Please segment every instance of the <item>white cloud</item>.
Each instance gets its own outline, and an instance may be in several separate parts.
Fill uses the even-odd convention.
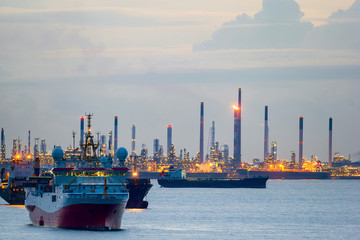
[[[312,23],[300,21],[303,15],[298,4],[293,0],[263,0],[262,10],[256,14],[253,18],[245,14],[240,15],[233,21],[224,23],[220,29],[214,32],[212,39],[203,42],[194,46],[193,50],[229,49],[242,49],[273,48],[292,48],[296,47],[301,43],[307,32],[312,29]]]
[[[312,24],[301,20],[304,14],[300,10],[299,5],[293,0],[263,0],[262,10],[257,13],[253,18],[245,14],[239,15],[236,19],[229,22],[225,22],[222,27],[213,33],[212,39],[193,45],[193,50],[235,49],[239,49],[288,48],[305,48],[328,49],[348,49],[359,50],[360,48],[360,18],[360,0],[356,0],[348,10],[339,10],[330,16],[327,24],[314,28]]]
[[[356,0],[350,8],[346,10],[339,10],[331,15],[327,24],[314,28],[307,36],[303,44],[304,47],[326,49],[337,49],[360,50],[360,0]]]

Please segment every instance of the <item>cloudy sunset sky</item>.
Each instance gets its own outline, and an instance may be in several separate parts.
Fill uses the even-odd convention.
[[[21,138],[23,146],[27,145],[27,131],[31,129],[32,137],[46,138],[49,152],[55,144],[65,148],[72,144],[72,130],[77,131],[77,142],[79,138],[79,119],[85,112],[94,114],[94,130],[106,135],[113,127],[113,116],[119,116],[119,144],[129,149],[131,142],[131,125],[136,124],[138,154],[143,143],[149,148],[149,155],[153,154],[153,139],[159,138],[161,145],[166,146],[166,125],[173,124],[173,140],[177,154],[185,147],[194,157],[199,148],[199,116],[200,102],[205,101],[205,150],[211,121],[216,121],[216,139],[220,145],[229,144],[231,156],[233,152],[233,117],[232,106],[237,100],[237,89],[242,87],[242,159],[248,162],[263,156],[264,119],[264,106],[269,105],[269,119],[270,141],[277,141],[279,158],[290,159],[290,151],[298,152],[298,117],[304,116],[304,156],[309,158],[312,153],[325,162],[328,157],[328,118],[333,116],[333,151],[352,156],[354,162],[360,159],[360,0],[262,0],[184,1],[144,0],[125,1],[102,0],[84,1],[13,0],[0,2],[0,128],[5,128],[7,157],[9,156],[13,138]]]

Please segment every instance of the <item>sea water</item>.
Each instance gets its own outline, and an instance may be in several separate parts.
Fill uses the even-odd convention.
[[[157,184],[156,180],[152,180],[153,186],[148,195],[149,208],[144,210],[126,210],[124,214],[121,231],[102,232],[81,230],[75,230],[47,227],[38,227],[31,224],[27,211],[24,207],[11,207],[0,199],[0,239],[54,240],[59,239],[75,240],[80,239],[104,239],[108,240],[115,239],[207,239],[302,239],[360,239],[360,180],[268,180],[266,189],[238,189],[182,188],[178,189],[162,188]]]

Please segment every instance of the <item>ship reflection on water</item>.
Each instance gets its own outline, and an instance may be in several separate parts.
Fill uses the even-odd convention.
[[[126,211],[131,212],[141,212],[147,210],[145,209],[132,208],[128,208],[127,210],[126,208]]]

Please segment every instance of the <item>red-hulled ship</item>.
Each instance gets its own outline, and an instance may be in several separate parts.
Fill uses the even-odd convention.
[[[125,175],[128,169],[123,167],[113,168],[105,168],[98,162],[96,154],[96,149],[99,145],[94,143],[91,133],[91,115],[87,115],[88,119],[88,131],[85,135],[85,143],[81,145],[84,153],[80,168],[71,168],[61,167],[62,163],[63,151],[59,148],[54,149],[53,154],[53,158],[59,167],[55,168],[51,171],[52,176],[48,177],[31,177],[29,182],[25,184],[26,199],[25,204],[31,220],[34,225],[96,230],[115,230],[120,229],[123,214],[129,197],[129,193],[125,185]],[[121,163],[123,163],[127,155],[127,150],[120,147],[116,153]]]

